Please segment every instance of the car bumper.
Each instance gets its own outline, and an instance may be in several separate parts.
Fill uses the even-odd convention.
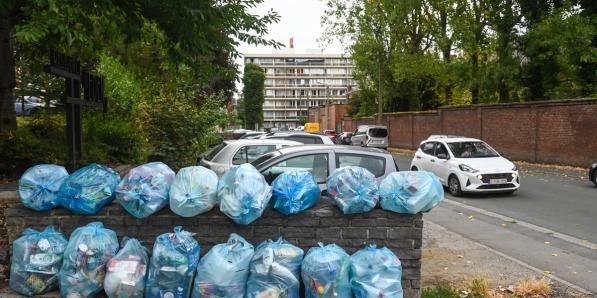
[[[461,185],[461,190],[464,192],[477,192],[482,193],[503,192],[516,191],[520,186],[520,177],[518,171],[507,171],[509,172],[493,173],[460,173],[458,174]]]
[[[366,145],[367,147],[382,148],[387,148],[388,146],[388,144],[386,143],[367,143]]]

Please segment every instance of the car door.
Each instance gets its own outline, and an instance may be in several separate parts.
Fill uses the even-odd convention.
[[[366,129],[360,128],[362,129],[356,130],[351,140],[352,144],[353,145],[362,146],[360,145],[365,144],[365,141]]]
[[[415,159],[417,160],[416,165],[417,163],[418,170],[432,171],[432,166],[431,164],[435,162],[435,158],[434,154],[435,144],[437,142],[426,142],[421,145],[420,150],[415,153]]]
[[[448,158],[450,156],[448,151],[445,145],[439,142],[436,142],[434,151],[435,161],[430,164],[432,170],[431,171],[439,178],[440,182],[445,183],[447,180],[449,173],[450,163],[450,159],[441,159],[437,157],[441,154],[445,154]]]
[[[293,155],[280,158],[265,166],[261,171],[268,183],[272,183],[281,173],[292,170],[305,170],[311,172],[314,176],[321,190],[325,190],[326,186],[326,180],[330,173],[330,157],[328,152],[318,152],[309,154]]]

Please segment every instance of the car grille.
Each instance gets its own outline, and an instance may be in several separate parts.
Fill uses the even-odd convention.
[[[478,189],[498,189],[511,188],[515,187],[515,185],[511,183],[508,183],[504,184],[494,184],[482,185],[477,188]]]
[[[483,174],[482,181],[484,183],[489,183],[491,179],[506,179],[507,182],[511,182],[513,178],[511,173],[498,173],[496,174]]]

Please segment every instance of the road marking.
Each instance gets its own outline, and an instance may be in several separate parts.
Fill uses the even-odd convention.
[[[471,241],[477,245],[496,254],[520,265],[530,270],[554,280],[555,280],[564,285],[586,295],[594,295],[592,292],[572,283],[558,277],[549,272],[544,271],[529,264],[525,262],[510,256],[470,238],[463,234],[456,232],[430,220],[425,220],[431,222],[453,232],[458,234],[463,237]],[[459,204],[461,203],[455,202]]]
[[[466,209],[491,217],[507,222],[516,222],[517,225],[522,226],[535,231],[549,235],[573,244],[594,250],[597,250],[597,244],[596,244],[584,239],[580,239],[569,235],[564,234],[542,227],[526,222],[496,213],[462,203],[446,198],[444,202]]]

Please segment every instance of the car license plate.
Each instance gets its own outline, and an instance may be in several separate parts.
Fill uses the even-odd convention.
[[[507,179],[490,179],[489,183],[492,184],[502,184],[507,183]]]

